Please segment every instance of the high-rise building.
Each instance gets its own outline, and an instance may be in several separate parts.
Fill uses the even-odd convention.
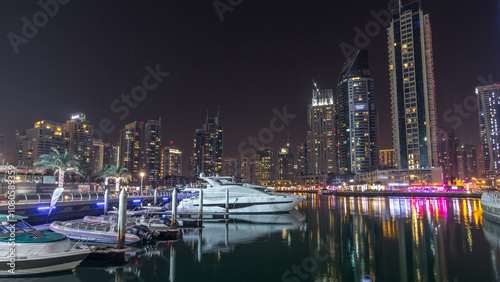
[[[389,68],[392,105],[392,119],[396,169],[416,169],[438,167],[437,140],[436,134],[437,127],[433,57],[431,29],[429,15],[422,12],[419,0],[402,6],[392,12],[392,20],[388,29]]]
[[[92,152],[91,171],[91,176],[94,176],[96,172],[100,171],[103,168],[104,164],[104,155],[105,147],[104,142],[100,139],[93,139],[92,142]]]
[[[475,146],[471,145],[462,145],[460,148],[458,158],[458,179],[470,181],[473,178],[478,177],[478,170],[477,161],[476,150]]]
[[[168,176],[182,176],[182,153],[179,149],[172,146],[167,146],[162,149],[161,154],[161,173],[160,178],[162,179]]]
[[[500,84],[494,84],[492,85],[476,87],[475,91],[477,96],[478,102],[479,126],[480,134],[481,148],[480,148],[484,169],[484,176],[489,177],[494,177],[496,173],[500,172],[500,136],[499,132],[500,126]]]
[[[292,152],[291,154],[289,143],[284,147],[280,148],[278,155],[277,181],[278,181],[284,186],[289,186],[295,183],[295,177],[294,160]]]
[[[297,168],[296,170],[297,176],[302,175],[307,175],[309,170],[308,164],[307,147],[307,143],[300,144],[302,145],[297,146],[297,151],[296,155],[297,161]]]
[[[309,170],[307,174],[324,174],[336,172],[335,161],[334,134],[334,110],[332,89],[319,90],[315,82],[314,84],[312,103],[308,108],[307,139],[307,150]]]
[[[132,123],[126,125],[125,128],[120,131],[119,151],[119,157],[120,163],[123,167],[127,168],[129,173],[131,173],[132,177],[132,181],[137,182],[140,178],[140,174],[142,167],[142,150],[144,137],[144,128],[142,123],[136,121]]]
[[[143,150],[142,169],[146,173],[144,180],[148,183],[152,183],[156,181],[160,178],[161,168],[161,152],[162,148],[161,139],[161,118],[158,120],[149,120],[144,126],[144,138],[142,152]]]
[[[443,173],[443,179],[445,183],[453,181],[458,178],[459,166],[458,162],[459,150],[459,141],[452,131],[451,133],[444,133],[442,137],[438,141],[438,161],[439,165],[442,169]]]
[[[337,154],[337,167],[339,174],[355,174],[362,173],[377,169],[378,161],[377,125],[376,118],[374,87],[373,79],[370,76],[368,50],[359,50],[345,62],[342,68],[338,81],[337,90],[335,100],[336,105],[335,110]]]
[[[394,149],[386,149],[384,150],[379,150],[379,162],[380,166],[388,169],[392,169],[395,167],[394,156]]]
[[[93,127],[86,119],[85,114],[81,113],[76,114],[72,115],[71,119],[62,125],[63,131],[65,131],[66,136],[67,146],[68,152],[78,157],[79,159],[81,168],[84,169],[87,176],[91,175],[92,144]]]
[[[200,128],[196,129],[194,140],[193,163],[194,175],[198,175],[202,172],[207,175],[223,174],[222,167],[223,145],[222,141],[223,135],[223,128],[219,121],[219,117],[211,118],[207,116],[205,124]]]
[[[32,165],[42,154],[49,154],[56,150],[63,153],[67,147],[66,133],[63,130],[61,123],[44,120],[35,123],[33,128],[16,132],[16,142],[18,165]]]
[[[273,154],[272,149],[268,147],[264,148],[259,148],[254,156],[254,180],[255,184],[265,186],[272,186],[274,183],[274,173]]]
[[[242,179],[244,183],[245,182],[247,183],[251,182],[249,161],[247,157],[239,156],[237,157],[229,158],[225,159],[224,164],[225,162],[224,166],[225,170],[224,175],[229,176],[233,176]]]

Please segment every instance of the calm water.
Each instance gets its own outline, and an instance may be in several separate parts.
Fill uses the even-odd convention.
[[[300,205],[297,211],[289,215],[251,216],[242,216],[227,223],[221,222],[206,223],[201,233],[196,230],[184,230],[180,241],[146,246],[125,265],[83,264],[71,274],[41,278],[37,281],[160,281],[278,281],[500,281],[500,225],[483,219],[479,199],[437,198],[374,198],[317,196],[313,195]]]

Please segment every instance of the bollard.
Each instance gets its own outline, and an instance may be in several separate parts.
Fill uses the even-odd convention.
[[[176,188],[173,189],[172,200],[172,212],[171,227],[173,228],[177,228],[177,193]]]
[[[123,188],[120,194],[119,203],[118,222],[117,249],[121,249],[125,248],[125,242],[126,224],[127,198],[127,194]]]
[[[199,198],[199,218],[202,219],[203,217],[203,191],[204,190],[200,189]]]
[[[104,215],[107,215],[108,213],[108,202],[109,194],[108,189],[106,189],[104,195]]]
[[[157,204],[157,189],[155,189],[154,192],[154,206],[158,205]]]
[[[226,216],[229,212],[229,191],[230,190],[226,189],[226,202],[225,204]]]

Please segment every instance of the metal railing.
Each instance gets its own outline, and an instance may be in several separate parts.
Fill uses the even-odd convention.
[[[104,200],[104,192],[68,192],[62,194],[58,201],[59,202],[74,202],[93,201]],[[25,204],[32,203],[50,203],[52,197],[52,193],[34,193],[32,194],[18,194],[16,197],[16,202]],[[129,198],[154,198],[154,191],[144,191],[142,194],[138,192],[131,192],[127,193]],[[173,195],[171,191],[157,191],[157,196],[161,201],[161,197],[169,196]],[[108,195],[108,199],[119,199],[119,192],[110,192]],[[2,203],[6,203],[9,199],[5,199]]]
[[[487,193],[483,193],[481,197],[481,201],[496,203],[499,203],[500,205],[500,193],[496,192],[489,192]]]

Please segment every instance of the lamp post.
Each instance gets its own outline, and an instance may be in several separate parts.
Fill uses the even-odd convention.
[[[143,177],[144,179],[145,173],[143,172],[140,173],[141,179],[141,188],[140,186],[141,198],[143,194],[142,193],[143,181]]]

